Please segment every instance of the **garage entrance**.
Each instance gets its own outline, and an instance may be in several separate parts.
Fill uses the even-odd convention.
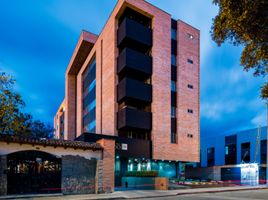
[[[61,159],[51,154],[40,151],[31,150],[27,151],[21,151],[13,153],[7,155],[7,194],[25,194],[48,193],[56,193],[61,192]]]

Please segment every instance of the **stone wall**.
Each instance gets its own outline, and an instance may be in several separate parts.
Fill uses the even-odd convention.
[[[89,160],[83,157],[77,156],[72,156],[68,155],[62,157],[62,193],[65,194],[86,194],[95,193],[95,186],[96,166],[97,160],[93,159]]]
[[[6,156],[0,156],[0,196],[8,194],[7,193],[7,176],[5,172],[4,172],[7,168],[7,161]]]
[[[103,160],[98,160],[97,164],[96,179],[96,183],[95,181],[96,186],[95,189],[96,193],[104,193],[105,191],[103,189]]]

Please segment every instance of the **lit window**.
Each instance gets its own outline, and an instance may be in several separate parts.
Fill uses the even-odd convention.
[[[188,33],[187,35],[189,39],[193,40],[194,38],[194,36],[192,34]]]
[[[229,154],[229,150],[228,146],[225,146],[225,155],[228,155]]]
[[[176,66],[176,61],[177,63],[176,58],[176,57],[173,53],[171,56],[171,64],[175,66]]]
[[[187,59],[187,62],[191,64],[193,64],[193,60],[189,59]]]
[[[176,82],[175,81],[171,81],[171,91],[176,92]]]

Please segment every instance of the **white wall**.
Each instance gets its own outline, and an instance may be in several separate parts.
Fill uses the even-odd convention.
[[[11,143],[7,144],[6,142],[0,142],[0,155],[7,155],[11,153],[19,151],[32,150],[36,150],[46,152],[54,155],[58,157],[60,157],[64,155],[71,155],[75,156],[78,155],[83,157],[87,159],[95,158],[99,160],[100,158],[101,160],[102,152],[101,150],[97,151],[87,150],[84,151],[84,150],[70,148],[56,147],[56,148],[49,146],[43,147],[45,146],[38,145],[34,146],[29,144],[22,144],[22,145],[15,143]]]

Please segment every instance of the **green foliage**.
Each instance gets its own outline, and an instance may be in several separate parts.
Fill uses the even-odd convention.
[[[158,176],[158,172],[156,171],[131,171],[127,172],[126,176],[133,177],[156,177]]]
[[[268,104],[268,84],[266,83],[262,88],[262,93],[261,96],[263,100],[264,98],[267,102]]]
[[[46,125],[40,121],[33,121],[31,115],[20,111],[25,107],[25,104],[21,97],[18,93],[14,91],[15,80],[10,76],[5,73],[0,71],[0,134],[11,134],[24,136],[29,137],[48,137],[53,130],[53,128],[48,125]]]
[[[243,45],[244,47],[240,60],[241,64],[247,72],[253,68],[255,76],[266,76],[268,72],[268,0],[213,0],[213,3],[219,6],[219,13],[215,18],[212,27],[212,38],[219,46],[227,40],[231,41],[232,45]],[[262,88],[262,98],[268,98],[267,90],[264,89],[268,86],[266,82],[266,86]]]

